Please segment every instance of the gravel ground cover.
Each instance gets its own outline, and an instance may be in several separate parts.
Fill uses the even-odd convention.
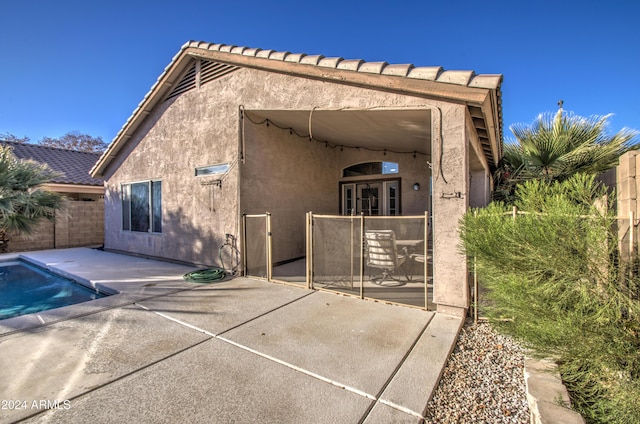
[[[524,368],[525,350],[512,339],[498,333],[487,323],[474,324],[468,321],[462,329],[455,348],[446,365],[438,387],[427,408],[426,423],[476,423],[480,424],[511,423],[529,423],[530,418],[526,395],[526,388],[524,378]]]

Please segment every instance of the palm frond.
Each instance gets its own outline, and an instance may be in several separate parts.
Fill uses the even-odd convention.
[[[38,222],[43,219],[55,219],[55,212],[64,209],[64,198],[59,194],[40,189],[42,185],[59,175],[46,166],[33,161],[19,160],[13,154],[9,146],[0,146],[0,232],[4,233],[11,232],[30,233]]]
[[[518,142],[505,147],[505,157],[509,163],[519,163],[523,168],[518,177],[528,179],[563,180],[576,173],[584,172],[591,173],[601,173],[616,166],[621,155],[640,146],[635,139],[637,132],[626,128],[611,136],[607,131],[607,123],[611,115],[583,117],[560,110],[554,114],[548,113],[540,114],[532,124],[515,124],[510,127]]]

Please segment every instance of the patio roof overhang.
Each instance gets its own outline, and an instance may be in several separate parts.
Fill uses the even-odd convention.
[[[268,121],[278,127],[293,130],[296,134],[307,137],[311,136],[314,140],[328,143],[333,146],[362,147],[373,150],[408,153],[415,152],[429,156],[430,152],[431,130],[431,110],[426,108],[406,109],[395,109],[381,108],[379,109],[346,109],[332,110],[322,109],[300,110],[246,110],[245,115],[252,123],[264,123]]]

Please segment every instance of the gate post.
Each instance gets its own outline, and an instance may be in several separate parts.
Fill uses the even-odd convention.
[[[360,219],[360,233],[361,238],[360,240],[361,250],[360,261],[361,259],[360,268],[360,298],[364,300],[364,279],[365,257],[365,225],[364,212],[361,212]]]
[[[313,262],[312,255],[313,255],[313,251],[312,247],[313,243],[313,215],[311,211],[306,213],[306,276],[306,280],[307,290],[312,288]]]
[[[266,244],[266,261],[267,261],[266,265],[267,281],[272,282],[272,240],[271,235],[272,237],[271,226],[271,214],[268,212],[265,213],[266,217],[266,238],[265,236]]]
[[[424,266],[423,270],[424,274],[424,297],[425,305],[424,309],[427,310],[429,309],[428,302],[428,254],[429,247],[428,243],[429,225],[429,211],[425,211],[424,238]],[[432,278],[432,284],[436,283]]]
[[[241,241],[242,245],[242,274],[243,276],[247,276],[247,259],[246,250],[247,242],[246,238],[247,236],[246,217],[246,213],[242,213],[242,227],[243,225],[242,233],[242,237]]]

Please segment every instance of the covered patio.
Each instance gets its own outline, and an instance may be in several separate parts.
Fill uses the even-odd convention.
[[[457,234],[451,232],[468,206],[486,204],[490,193],[489,164],[479,140],[468,139],[473,125],[484,126],[484,120],[473,120],[470,108],[463,108],[458,125],[448,124],[458,131],[462,129],[462,160],[451,161],[445,145],[442,107],[425,103],[419,106],[316,108],[306,110],[241,110],[241,150],[246,165],[241,180],[241,201],[244,218],[243,248],[246,274],[274,281],[290,283],[429,310],[446,309],[445,302],[452,305],[448,312],[461,313],[469,302],[465,260],[457,251]],[[365,235],[374,229],[391,231],[395,240],[392,253],[403,263],[392,266],[393,277],[377,282],[376,272],[388,273],[384,268],[371,263],[370,247]],[[446,292],[453,279],[457,279],[458,299],[434,301]],[[441,250],[439,272],[435,273],[437,250]],[[413,219],[411,235],[404,227]],[[459,261],[452,266],[452,254]],[[270,164],[269,170],[257,162]]]

